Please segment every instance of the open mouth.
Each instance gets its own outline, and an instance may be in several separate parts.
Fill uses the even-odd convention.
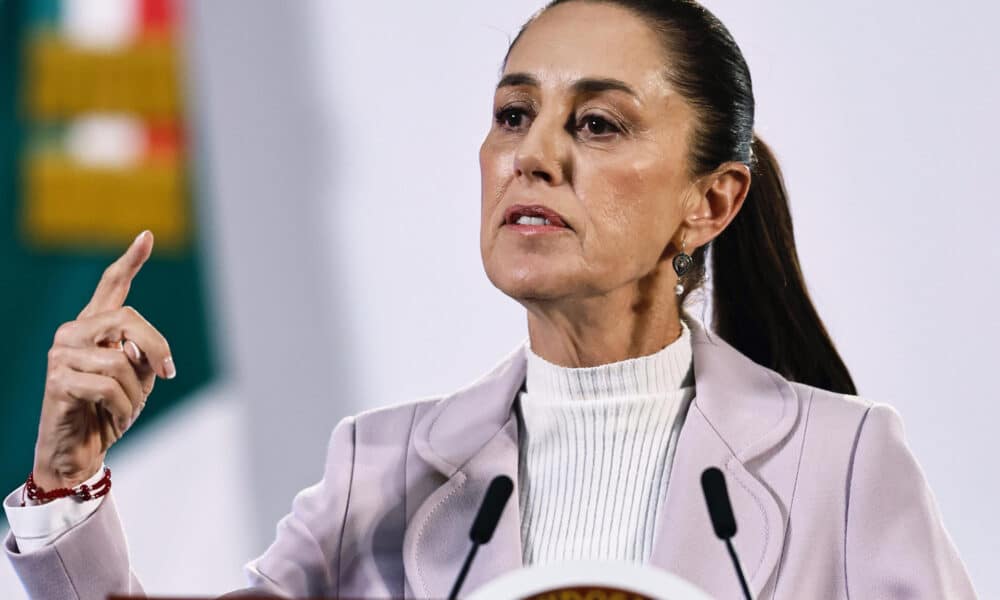
[[[512,205],[505,213],[503,225],[510,225],[531,226],[536,227],[543,226],[573,230],[558,213],[546,207],[538,205]]]

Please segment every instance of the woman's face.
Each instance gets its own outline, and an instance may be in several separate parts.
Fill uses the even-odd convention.
[[[480,149],[482,185],[481,252],[487,276],[496,287],[517,300],[558,300],[602,295],[636,283],[657,268],[666,252],[671,256],[680,248],[670,247],[687,204],[697,194],[687,169],[688,139],[694,120],[693,110],[666,82],[663,50],[654,32],[628,10],[606,4],[573,2],[551,8],[529,26],[510,53],[493,101],[494,122]],[[533,225],[546,216],[548,225]]]

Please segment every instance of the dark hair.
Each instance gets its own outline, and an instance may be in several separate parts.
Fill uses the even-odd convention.
[[[740,212],[716,238],[692,252],[693,265],[684,278],[685,290],[678,303],[706,280],[706,258],[710,247],[713,293],[713,330],[731,345],[756,362],[778,372],[790,380],[841,393],[856,394],[854,382],[810,299],[798,261],[786,191],[779,166],[770,148],[754,132],[754,102],[750,72],[741,51],[725,26],[708,10],[693,0],[554,0],[527,22],[511,43],[507,55],[533,20],[553,6],[573,1],[599,2],[620,6],[641,17],[660,37],[669,60],[664,76],[695,110],[698,121],[690,141],[689,163],[692,177],[709,173],[725,162],[738,161],[751,167],[752,184]]]

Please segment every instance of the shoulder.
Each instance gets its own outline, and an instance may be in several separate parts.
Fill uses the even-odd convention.
[[[899,415],[890,405],[862,396],[836,392],[797,382],[789,382],[795,392],[803,415],[800,425],[821,429],[825,437],[848,437],[852,443],[855,436],[871,416],[880,421],[886,419],[899,419]]]
[[[348,464],[363,463],[368,471],[402,468],[408,449],[412,444],[414,432],[423,418],[443,401],[446,396],[431,396],[405,401],[370,409],[342,418],[333,429],[330,435],[326,451],[327,459],[326,469],[342,469]]]
[[[803,459],[815,467],[819,461],[831,468],[837,466],[847,480],[854,480],[859,476],[858,470],[871,467],[881,469],[894,462],[915,463],[905,440],[903,421],[897,410],[888,404],[857,395],[839,393],[799,383],[790,383],[798,397],[802,411],[798,426],[801,430]]]
[[[411,430],[420,417],[439,405],[447,396],[442,394],[408,400],[369,409],[358,413],[348,418],[352,423],[356,430],[371,432],[379,431],[389,437],[397,439],[398,434]]]
[[[901,416],[892,406],[861,396],[834,392],[794,382],[792,386],[799,399],[801,409],[794,432],[787,439],[785,448],[794,457],[796,512],[801,516],[818,509],[844,515],[846,524],[849,508],[855,512],[885,505],[872,499],[893,497],[900,490],[905,490],[905,494],[923,493],[926,488],[920,468],[905,440]]]
[[[457,390],[367,410],[345,419],[335,428],[330,453],[331,457],[349,457],[357,465],[363,465],[366,472],[430,468],[448,474],[467,461],[511,420],[513,402],[522,383],[525,371],[525,340],[487,372]]]
[[[888,446],[903,446],[902,420],[896,410],[889,405],[863,396],[840,393],[796,382],[789,382],[800,408],[797,421],[786,443],[800,459],[800,476],[810,477],[814,475],[831,483],[850,479],[858,451],[873,445]]]

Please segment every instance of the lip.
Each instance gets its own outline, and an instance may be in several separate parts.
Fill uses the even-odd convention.
[[[536,230],[560,230],[567,229],[572,231],[572,228],[560,214],[550,208],[540,205],[530,205],[514,204],[507,209],[504,214],[504,220],[501,226],[512,226],[512,227]],[[550,221],[551,225],[519,225],[515,222],[522,216],[541,217]]]

